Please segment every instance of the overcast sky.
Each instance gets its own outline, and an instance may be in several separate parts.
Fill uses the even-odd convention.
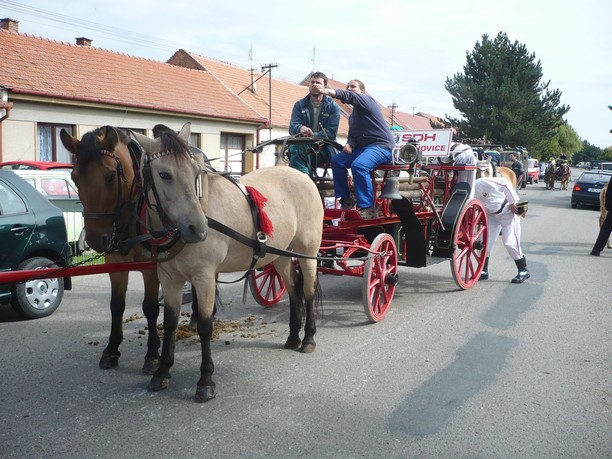
[[[0,16],[18,20],[20,32],[72,43],[77,36],[93,39],[93,46],[164,62],[179,48],[248,68],[276,63],[272,75],[298,83],[314,68],[343,83],[353,78],[361,79],[370,93],[386,106],[396,102],[400,110],[409,113],[420,111],[443,117],[447,115],[457,116],[449,94],[444,88],[445,80],[462,71],[467,55],[486,33],[492,39],[501,31],[506,32],[510,40],[521,42],[542,63],[543,82],[550,81],[550,88],[562,91],[561,103],[571,107],[565,118],[582,139],[603,148],[612,146],[612,112],[608,108],[612,103],[612,1],[608,0],[477,0],[364,0],[319,2],[270,0],[251,2],[243,0],[87,0],[0,0]]]

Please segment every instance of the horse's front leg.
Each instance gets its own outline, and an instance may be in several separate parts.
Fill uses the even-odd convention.
[[[171,378],[170,370],[174,363],[176,336],[179,321],[182,296],[182,289],[184,284],[180,282],[166,281],[162,280],[162,286],[164,298],[164,333],[160,363],[158,368],[153,375],[149,384],[149,389],[153,391],[157,391],[165,389],[169,387]]]
[[[145,289],[145,296],[142,304],[143,312],[147,321],[148,330],[147,351],[142,369],[143,374],[148,375],[153,375],[158,368],[160,363],[160,357],[159,352],[160,344],[160,340],[157,328],[157,321],[159,314],[159,282],[156,269],[142,271]]]
[[[102,354],[99,364],[100,369],[110,369],[118,366],[118,362],[120,355],[119,347],[123,339],[123,316],[125,309],[125,302],[129,272],[122,272],[120,273],[113,273],[109,275],[111,282],[111,300],[110,304],[111,316],[111,329],[108,343]]]
[[[198,331],[201,343],[201,355],[200,378],[197,384],[195,396],[195,400],[200,403],[208,401],[216,397],[216,385],[212,378],[214,371],[214,364],[212,359],[211,346],[211,341],[214,325],[213,319],[216,308],[216,298],[219,296],[214,277],[212,280],[202,281],[197,281],[196,289],[198,297]]]

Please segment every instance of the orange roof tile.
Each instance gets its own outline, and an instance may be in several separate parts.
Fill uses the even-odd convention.
[[[262,116],[229,91],[216,79],[206,72],[198,71],[87,46],[80,46],[7,31],[0,29],[0,50],[3,57],[0,67],[0,85],[7,87],[15,94],[33,95],[126,106],[218,118],[260,123],[266,122]]]
[[[270,81],[268,73],[262,77],[262,72],[248,69],[214,59],[208,58],[179,49],[169,60],[168,63],[207,71],[225,85],[230,90],[245,102],[250,107],[263,117],[268,118],[270,114]],[[308,89],[302,85],[293,83],[283,79],[274,77],[274,69],[272,69],[272,96],[271,105],[272,109],[271,118],[273,127],[280,128],[288,128],[294,103],[308,94]],[[341,116],[338,134],[346,136],[348,132],[348,121]],[[255,81],[254,90],[250,90],[252,81]]]

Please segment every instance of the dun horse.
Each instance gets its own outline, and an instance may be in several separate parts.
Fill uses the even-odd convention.
[[[213,330],[213,309],[216,273],[245,271],[263,266],[271,262],[285,283],[290,300],[289,335],[284,347],[310,353],[316,348],[314,337],[316,330],[315,313],[320,297],[316,260],[311,258],[298,258],[301,271],[297,272],[291,258],[267,253],[257,241],[263,242],[266,231],[269,248],[287,249],[311,257],[317,256],[322,236],[323,207],[316,187],[307,175],[287,167],[275,167],[256,170],[241,178],[241,184],[251,193],[248,199],[240,185],[227,178],[204,170],[192,157],[187,147],[191,125],[186,124],[178,136],[172,132],[164,132],[156,140],[137,134],[133,134],[145,151],[141,168],[147,195],[153,204],[148,216],[154,229],[175,224],[183,239],[191,246],[181,251],[174,259],[158,263],[158,272],[165,298],[164,319],[164,334],[160,366],[148,386],[153,391],[167,388],[170,381],[170,370],[173,364],[176,333],[179,317],[181,290],[185,280],[190,281],[197,291],[199,312],[198,325],[202,353],[201,372],[195,395],[196,401],[203,402],[215,397],[216,389],[212,377],[214,367],[211,355],[210,341]],[[249,200],[264,204],[258,219],[267,224],[257,227]],[[227,227],[251,241],[248,245],[225,234]],[[304,305],[305,313],[304,339],[300,339]],[[219,227],[211,228],[213,222],[227,226],[222,233]]]
[[[116,251],[118,244],[127,239],[134,221],[131,214],[135,205],[133,200],[138,198],[140,192],[134,189],[136,172],[127,145],[129,138],[123,131],[109,126],[105,126],[85,134],[80,141],[62,129],[60,135],[63,145],[73,156],[72,178],[77,186],[84,211],[83,213],[86,233],[86,240],[90,247],[100,253],[106,252],[106,262],[111,263],[139,261],[147,261],[134,249],[130,249],[125,255]],[[111,281],[111,300],[110,305],[112,321],[111,330],[108,344],[104,350],[99,365],[102,369],[116,368],[120,356],[119,347],[123,339],[123,321],[129,272],[109,273]],[[145,294],[142,306],[149,330],[143,373],[152,375],[159,365],[159,355],[160,341],[156,326],[159,313],[159,284],[156,269],[142,271],[144,282]]]

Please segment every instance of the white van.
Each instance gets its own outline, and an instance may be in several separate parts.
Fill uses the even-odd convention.
[[[85,238],[84,223],[82,215],[83,208],[78,195],[77,189],[70,175],[70,170],[60,169],[52,169],[48,170],[14,170],[12,171],[31,185],[52,203],[63,211],[68,235],[68,240],[76,250],[81,250],[85,248]]]

